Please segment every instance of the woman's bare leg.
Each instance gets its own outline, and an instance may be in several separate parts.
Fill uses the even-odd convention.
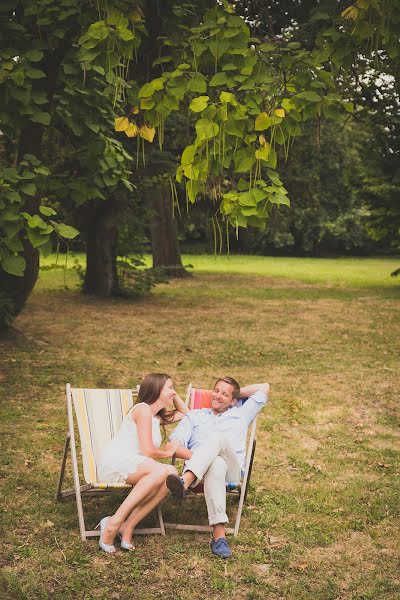
[[[141,502],[131,513],[122,525],[119,530],[122,536],[122,540],[132,544],[132,536],[135,528],[141,520],[142,520],[166,497],[169,492],[164,479],[164,482]],[[170,465],[165,465],[166,469],[165,479],[168,474],[177,474],[176,468]]]
[[[150,495],[159,490],[160,486],[164,483],[166,478],[169,473],[169,466],[157,462],[151,459],[146,459],[138,468],[136,472],[127,478],[127,482],[135,486],[112,517],[108,519],[107,524],[102,537],[104,543],[111,545],[122,524],[137,506],[145,500]]]

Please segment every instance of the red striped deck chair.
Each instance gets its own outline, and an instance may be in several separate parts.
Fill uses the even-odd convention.
[[[237,495],[239,503],[234,527],[226,527],[226,533],[232,534],[236,537],[238,535],[243,507],[246,500],[253,463],[256,445],[256,433],[257,417],[255,417],[249,427],[246,454],[246,458],[244,474],[242,480],[239,484],[235,483],[226,483],[226,490],[228,495]],[[186,399],[186,404],[191,409],[211,408],[212,391],[200,388],[196,388],[189,384]],[[211,531],[211,526],[181,524],[173,523],[164,523],[166,528],[194,531]],[[195,488],[189,488],[195,494],[203,494],[204,490],[202,482]],[[246,400],[238,400],[238,405]],[[190,498],[190,493],[186,498]]]
[[[119,428],[125,415],[133,405],[137,392],[130,389],[96,389],[74,388],[67,384],[66,389],[69,430],[66,437],[62,462],[56,497],[59,501],[70,498],[75,496],[76,500],[80,532],[82,540],[100,535],[99,531],[91,530],[86,530],[82,504],[82,497],[96,497],[117,492],[129,491],[133,486],[126,484],[109,484],[99,481],[97,477],[97,466],[101,451],[104,447],[113,437]],[[74,483],[73,489],[62,490],[67,458],[71,449],[72,466]],[[159,533],[165,535],[164,524],[160,507],[157,507],[158,527],[134,529],[136,534]],[[74,412],[78,427],[83,470],[83,477],[86,483],[81,486],[75,440]]]

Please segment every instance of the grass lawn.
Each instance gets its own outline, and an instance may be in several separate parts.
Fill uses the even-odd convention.
[[[75,270],[42,270],[38,284],[12,333],[0,341],[2,438],[0,481],[3,510],[1,549],[2,580],[0,598],[15,599],[144,599],[183,600],[227,598],[253,600],[394,600],[400,596],[399,565],[399,394],[400,282],[389,274],[400,265],[400,259],[314,259],[184,256],[184,264],[194,264],[194,277],[158,286],[149,299],[133,302],[122,299],[104,300],[85,297],[77,290],[78,278]],[[209,387],[220,374],[231,374],[244,384],[264,380],[271,382],[271,401],[259,418],[257,449],[251,487],[238,538],[230,538],[234,558],[224,562],[210,555],[208,535],[168,531],[167,536],[137,536],[137,551],[110,557],[100,551],[95,540],[80,542],[75,503],[57,504],[54,499],[67,423],[64,383],[89,387],[131,387],[150,370],[166,371],[174,377],[177,388],[183,395],[188,382]],[[189,519],[203,523],[207,513],[202,498],[182,508],[167,500],[163,509],[165,520]],[[121,498],[85,501],[84,508],[89,527],[114,510]]]

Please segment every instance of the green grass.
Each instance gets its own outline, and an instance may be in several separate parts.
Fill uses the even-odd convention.
[[[338,286],[363,287],[373,287],[378,286],[393,287],[398,280],[389,276],[400,264],[400,257],[370,258],[298,258],[233,255],[229,256],[223,255],[182,255],[183,265],[193,265],[193,273],[216,273],[249,274],[300,281],[310,284],[322,284]],[[83,267],[85,263],[85,256],[81,253],[71,253],[68,257],[61,255],[57,258],[54,254],[41,261],[41,265],[46,266],[57,263],[60,268],[64,266],[67,258],[67,268],[70,269],[75,260]],[[147,266],[151,264],[151,259],[149,255],[145,258]]]
[[[195,264],[194,277],[158,286],[150,298],[138,301],[94,299],[78,293],[78,277],[72,269],[42,270],[39,282],[13,332],[1,341],[2,368],[0,374],[2,447],[0,473],[3,514],[1,553],[2,599],[129,598],[179,600],[206,599],[307,600],[393,600],[399,596],[398,557],[399,385],[399,282],[389,274],[400,264],[398,259],[305,259],[189,256],[183,262]],[[243,383],[268,379],[272,387],[271,402],[259,417],[257,449],[251,487],[239,537],[231,540],[234,558],[224,563],[210,556],[207,535],[171,532],[164,538],[138,536],[136,552],[110,558],[100,552],[95,540],[80,542],[74,502],[58,504],[54,499],[67,422],[64,387],[67,380],[77,386],[126,387],[135,385],[147,371],[156,370],[171,372],[182,395],[188,382],[209,386],[216,377],[227,372]],[[167,500],[163,509],[166,520],[185,519],[203,523],[206,515],[202,498],[180,507]],[[118,497],[84,502],[89,526],[117,508]]]
[[[393,286],[393,280],[389,274],[396,269],[400,263],[400,259],[392,258],[341,258],[329,259],[250,256],[235,255],[229,256],[183,256],[184,264],[193,264],[194,270],[201,272],[251,274],[300,281],[312,284],[322,284],[358,287]]]

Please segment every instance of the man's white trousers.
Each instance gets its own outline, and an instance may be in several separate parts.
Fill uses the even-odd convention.
[[[226,512],[226,482],[237,483],[241,480],[241,467],[236,454],[222,433],[214,433],[210,435],[205,444],[195,449],[191,458],[185,462],[184,472],[189,470],[193,472],[198,480],[193,485],[197,485],[204,478],[204,491],[208,512],[209,524],[213,525],[221,523],[228,523],[228,518]]]

